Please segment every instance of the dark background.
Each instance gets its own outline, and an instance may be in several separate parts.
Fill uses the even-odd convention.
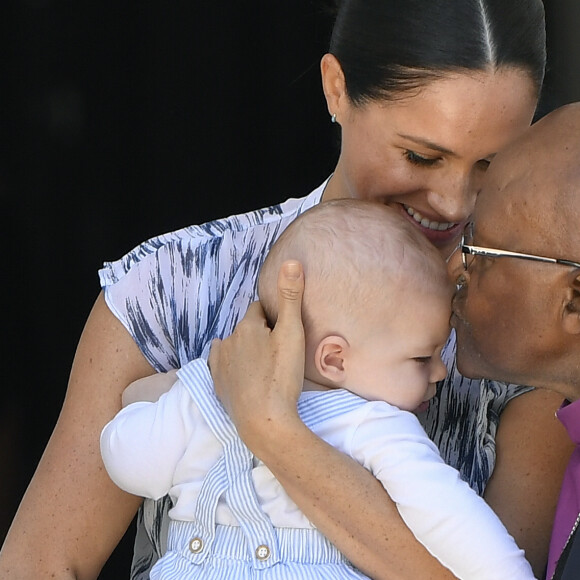
[[[115,259],[148,237],[188,225],[305,195],[328,176],[337,157],[336,134],[330,124],[320,85],[318,63],[327,46],[331,24],[324,0],[263,1],[253,2],[203,0],[141,1],[3,0],[0,15],[0,171],[1,221],[4,231],[1,257],[3,304],[3,374],[0,408],[0,538],[1,542],[58,417],[77,340],[99,288],[97,271],[103,261]],[[546,0],[549,66],[541,114],[561,104],[580,99],[580,2],[576,0]],[[127,577],[132,540],[132,528],[99,578],[115,579]]]

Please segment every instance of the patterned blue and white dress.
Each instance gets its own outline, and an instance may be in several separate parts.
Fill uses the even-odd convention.
[[[272,244],[294,218],[320,201],[326,182],[305,198],[295,199],[257,211],[186,228],[148,240],[117,261],[105,264],[99,273],[107,304],[115,316],[124,324],[149,362],[158,372],[181,367],[191,360],[207,354],[212,339],[228,336],[256,296],[257,273]],[[501,411],[512,398],[529,389],[490,381],[473,381],[463,378],[456,370],[454,361],[455,343],[452,335],[445,350],[445,358],[450,371],[446,380],[439,385],[438,391],[422,421],[427,432],[437,445],[445,461],[457,468],[463,477],[479,494],[483,493],[495,465],[495,436]],[[139,513],[131,580],[147,580],[153,564],[166,549],[170,500],[166,497],[158,501],[146,500]]]

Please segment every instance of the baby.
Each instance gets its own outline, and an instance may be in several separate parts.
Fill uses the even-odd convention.
[[[351,200],[325,201],[302,214],[286,229],[272,247],[260,272],[258,296],[272,325],[276,318],[276,281],[281,263],[294,258],[303,264],[306,282],[303,305],[306,350],[304,388],[297,407],[304,422],[319,436],[369,469],[386,489],[406,523],[421,543],[460,579],[532,579],[534,574],[519,548],[487,504],[442,459],[413,412],[423,412],[447,372],[440,355],[449,334],[450,305],[453,289],[443,260],[435,248],[394,210],[380,204]],[[101,446],[104,463],[113,481],[123,490],[155,500],[169,494],[172,504],[167,553],[151,570],[151,579],[196,578],[250,578],[260,569],[261,576],[275,578],[364,578],[303,515],[267,468],[246,448],[216,397],[206,360],[197,358],[169,376],[157,374],[129,385],[124,397],[124,408],[102,431]]]

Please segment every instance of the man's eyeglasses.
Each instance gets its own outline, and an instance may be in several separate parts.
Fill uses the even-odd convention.
[[[463,268],[467,271],[471,264],[474,256],[479,255],[490,257],[508,257],[517,258],[539,262],[558,264],[576,268],[580,268],[580,263],[565,259],[559,259],[540,256],[532,254],[522,253],[498,249],[475,246],[470,244],[473,238],[473,224],[468,223],[463,232],[459,247],[462,255]]]

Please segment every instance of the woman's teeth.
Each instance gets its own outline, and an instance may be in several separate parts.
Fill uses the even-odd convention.
[[[438,231],[444,231],[453,227],[457,224],[453,223],[441,222],[431,221],[424,217],[416,210],[411,207],[405,205],[404,207],[408,214],[413,217],[413,219],[423,227],[433,230]]]

